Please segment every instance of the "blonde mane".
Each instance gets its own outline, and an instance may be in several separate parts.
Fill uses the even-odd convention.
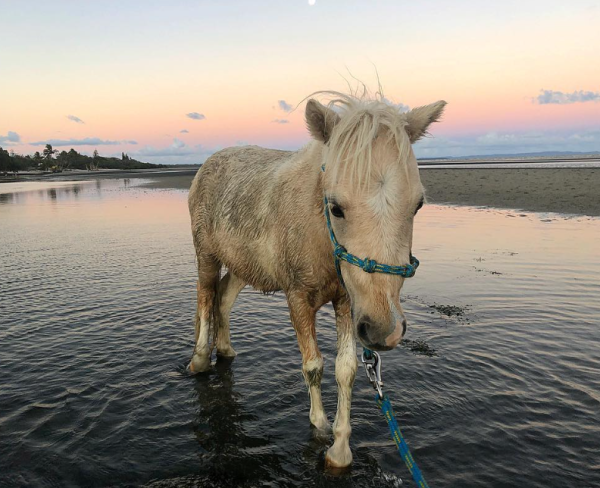
[[[340,118],[336,124],[324,154],[324,163],[328,170],[332,171],[334,181],[348,176],[350,180],[359,186],[368,179],[373,167],[372,148],[376,137],[387,137],[387,144],[393,144],[397,150],[399,162],[406,161],[410,150],[410,141],[406,130],[407,120],[397,107],[390,103],[383,95],[381,91],[372,96],[365,89],[360,96],[353,94],[349,95],[333,91],[316,92],[329,97],[328,107],[338,114]]]

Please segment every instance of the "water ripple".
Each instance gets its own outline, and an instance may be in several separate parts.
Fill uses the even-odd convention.
[[[300,369],[301,360],[283,294],[266,297],[247,288],[238,298],[231,320],[233,343],[239,355],[233,360],[220,359],[208,373],[191,377],[185,368],[192,349],[195,290],[195,266],[184,192],[147,190],[115,180],[101,180],[73,191],[68,185],[54,190],[53,197],[35,190],[0,206],[1,233],[0,288],[0,485],[5,486],[260,486],[401,486],[412,486],[360,371],[356,382],[352,413],[354,464],[349,474],[334,478],[323,470],[323,453],[331,441],[308,426],[309,402]],[[600,486],[598,443],[600,436],[599,264],[595,253],[600,237],[600,221],[555,220],[549,223],[532,214],[513,220],[504,212],[428,206],[418,216],[414,243],[422,263],[419,274],[407,286],[405,304],[411,343],[384,354],[384,380],[407,440],[432,486]],[[324,358],[323,403],[332,422],[336,406],[334,314],[330,306],[318,312],[318,335]],[[460,315],[446,315],[444,306],[456,307]]]

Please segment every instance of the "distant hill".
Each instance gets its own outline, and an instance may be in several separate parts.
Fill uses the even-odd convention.
[[[439,157],[431,158],[418,158],[419,161],[459,160],[467,160],[476,159],[480,160],[499,159],[538,158],[557,158],[564,157],[577,158],[600,157],[600,151],[587,152],[565,151],[542,151],[540,152],[516,153],[508,154],[504,153],[480,155],[458,156]]]

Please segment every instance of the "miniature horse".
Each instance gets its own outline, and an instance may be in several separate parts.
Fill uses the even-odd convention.
[[[402,114],[381,96],[373,99],[330,92],[337,98],[326,107],[312,98],[306,104],[305,118],[312,141],[295,153],[252,146],[227,148],[212,155],[198,171],[190,189],[189,207],[198,268],[196,343],[189,369],[194,373],[210,369],[212,347],[216,345],[217,355],[231,357],[236,355],[230,341],[229,314],[237,296],[247,284],[263,292],[284,291],[303,360],[302,370],[310,395],[310,421],[318,429],[329,429],[329,424],[321,400],[322,357],[317,344],[315,325],[316,312],[326,303],[332,302],[336,314],[337,350],[335,373],[338,386],[338,404],[333,430],[334,442],[326,454],[326,465],[336,468],[348,467],[353,460],[349,445],[351,394],[357,367],[356,336],[365,347],[374,350],[390,350],[400,342],[406,330],[406,323],[399,296],[404,280],[401,276],[368,272],[342,261],[338,278],[325,213],[329,211],[332,229],[339,243],[356,256],[366,256],[379,262],[400,265],[410,262],[414,216],[423,203],[424,193],[411,144],[425,135],[430,124],[440,118],[445,105],[444,100]],[[221,267],[228,269],[221,279]]]

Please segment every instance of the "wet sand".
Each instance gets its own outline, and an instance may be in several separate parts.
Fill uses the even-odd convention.
[[[428,202],[516,209],[538,212],[552,212],[594,216],[600,216],[600,168],[545,168],[523,169],[446,169],[424,168],[421,172],[421,179],[426,189]]]
[[[421,178],[426,190],[428,202],[433,203],[493,207],[539,212],[551,212],[592,216],[600,216],[600,168],[588,168],[478,169],[451,169],[421,168]],[[190,186],[193,174],[155,178],[145,186],[155,188],[173,188],[186,189]]]
[[[494,207],[539,212],[549,212],[593,216],[600,216],[600,168],[594,168],[464,168],[445,169],[429,167],[421,167],[421,178],[426,190],[429,203]],[[67,180],[86,180],[100,178],[143,178],[149,180],[141,186],[158,189],[189,189],[192,180],[196,173],[196,167],[167,171],[128,171],[79,175],[66,173],[51,179],[56,181]],[[0,185],[0,193],[8,191],[14,183]]]

